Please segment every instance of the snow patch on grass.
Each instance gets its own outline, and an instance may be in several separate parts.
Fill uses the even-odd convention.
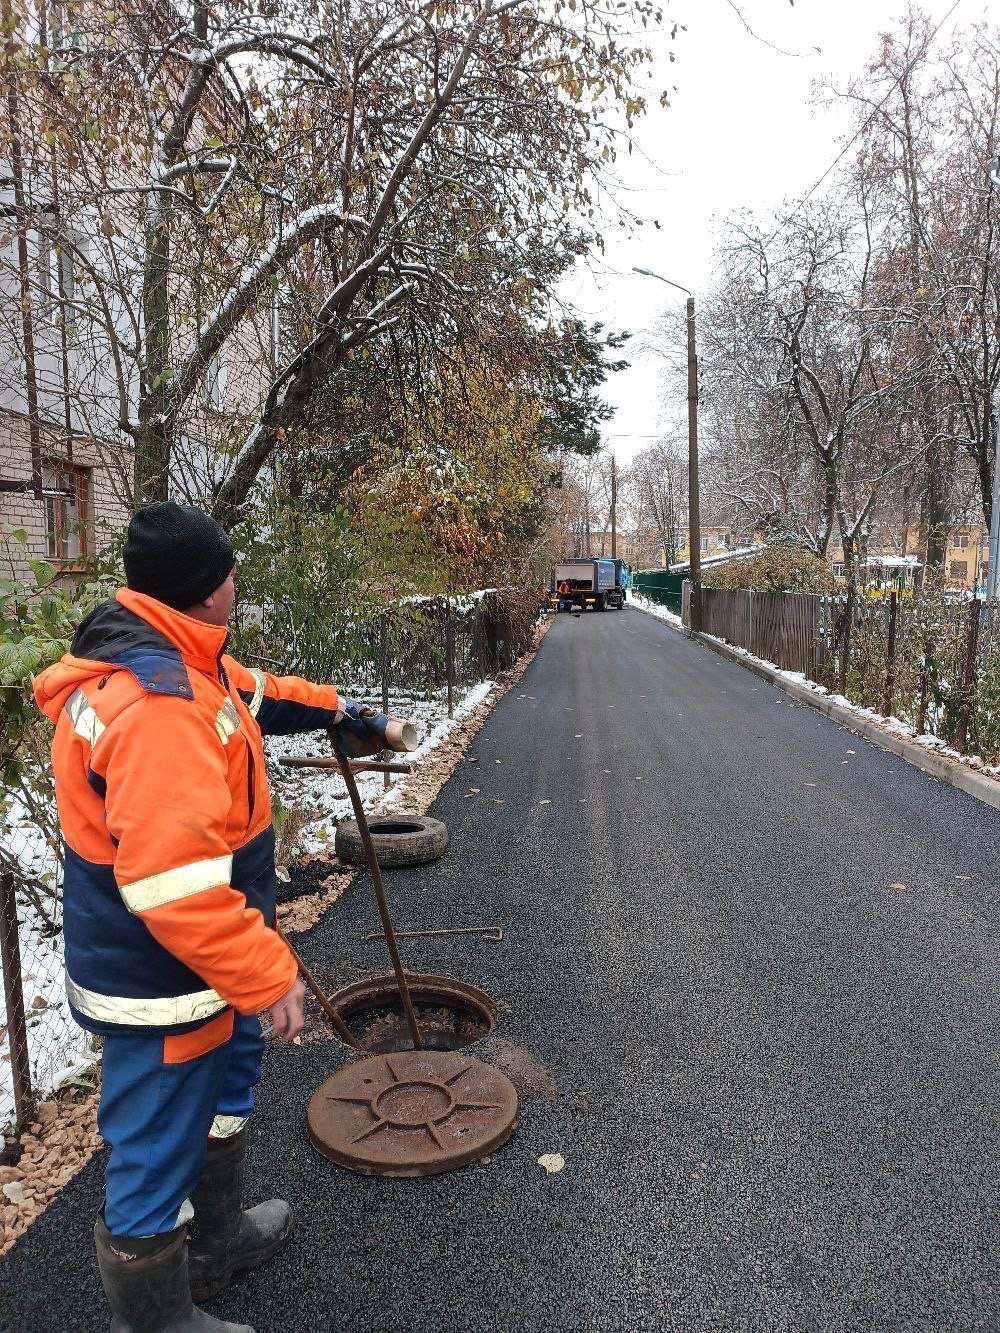
[[[46,1092],[78,1074],[94,1060],[91,1038],[71,1018],[65,996],[61,900],[43,899],[45,916],[23,898],[18,903],[18,930],[24,1003],[32,1081],[35,1088]],[[0,844],[42,884],[57,885],[59,873],[58,857],[22,804],[15,798],[9,798],[7,814],[0,825]],[[13,1079],[12,1058],[5,1005],[0,992],[0,1128],[13,1116]]]
[[[337,771],[314,771],[281,767],[280,760],[287,757],[330,756],[325,736],[321,734],[269,738],[265,741],[272,791],[286,808],[300,810],[308,821],[298,840],[298,850],[305,855],[332,855],[337,823],[352,816],[350,801]],[[389,712],[413,721],[422,737],[417,750],[408,755],[398,755],[399,760],[417,763],[446,740],[466,716],[489,696],[494,684],[491,680],[473,686],[456,702],[452,719],[448,719],[445,699],[441,698],[417,702],[409,699],[389,700]],[[391,786],[386,791],[384,775],[379,773],[357,774],[358,787],[365,808],[374,812],[396,808],[405,795],[399,777],[391,777]]]
[[[629,604],[634,606],[639,610],[668,623],[679,629],[684,629],[681,617],[664,606],[648,599],[632,591],[628,598]]]

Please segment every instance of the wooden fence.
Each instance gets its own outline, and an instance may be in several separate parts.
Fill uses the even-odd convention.
[[[746,590],[725,590],[702,588],[702,629],[704,633],[720,638],[786,670],[801,672],[811,679],[816,679],[818,664],[820,598],[810,594],[763,593]],[[689,597],[685,594],[684,605],[685,623],[689,623]]]
[[[704,634],[715,636],[783,669],[795,671],[864,708],[899,719],[917,735],[931,734],[963,753],[975,754],[991,763],[1000,763],[1000,603],[956,598],[939,589],[922,590],[919,595],[852,593],[829,595],[763,593],[702,588],[702,627]],[[684,582],[683,620],[690,625],[690,583]]]

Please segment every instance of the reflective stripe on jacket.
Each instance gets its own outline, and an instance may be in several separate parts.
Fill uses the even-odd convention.
[[[64,925],[68,996],[76,1021],[93,1032],[151,1030],[178,1032],[196,1028],[230,1006],[245,1014],[261,1012],[288,992],[297,975],[293,957],[273,928],[275,911],[274,837],[261,734],[315,730],[335,722],[341,703],[335,687],[246,669],[225,653],[228,632],[184,615],[146,596],[124,589],[80,624],[70,652],[35,680],[35,698],[56,728],[51,755],[65,847]]]

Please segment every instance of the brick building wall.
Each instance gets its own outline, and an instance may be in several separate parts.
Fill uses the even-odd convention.
[[[121,471],[128,475],[130,459],[87,437],[74,436],[72,470],[67,465],[64,432],[41,427],[43,474],[47,480],[76,487],[86,521],[74,522],[74,508],[54,497],[40,500],[29,491],[18,493],[0,493],[0,556],[2,560],[2,576],[29,577],[28,559],[44,559],[69,571],[79,561],[76,552],[82,544],[90,554],[104,550],[129,522],[130,509],[122,494]],[[0,411],[0,480],[31,482],[31,453],[27,419],[22,415]],[[20,529],[27,535],[26,545],[11,539],[11,533]]]

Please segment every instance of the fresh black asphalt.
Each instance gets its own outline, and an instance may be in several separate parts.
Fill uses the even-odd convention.
[[[287,1330],[473,1333],[514,1330],[852,1330],[1000,1330],[997,1206],[1000,1135],[998,908],[1000,814],[908,767],[640,611],[559,619],[523,680],[498,706],[432,810],[449,824],[453,848],[441,864],[391,875],[396,921],[410,927],[503,922],[504,942],[406,943],[408,964],[476,980],[509,1008],[496,1035],[528,1051],[554,1082],[553,1094],[524,1092],[522,1127],[489,1163],[435,1179],[381,1182],[342,1172],[313,1153],[303,1127],[309,1094],[344,1058],[335,1041],[270,1049],[253,1136],[253,1190],[290,1197],[300,1218],[296,1245],[267,1269],[241,1279],[212,1311],[269,1333]],[[0,1328],[25,1333],[106,1328],[89,1240],[103,1163],[97,1158],[0,1264]],[[313,965],[381,969],[380,947],[357,939],[378,926],[366,878],[304,940]],[[563,1153],[566,1169],[549,1177],[536,1164],[543,1152]]]

